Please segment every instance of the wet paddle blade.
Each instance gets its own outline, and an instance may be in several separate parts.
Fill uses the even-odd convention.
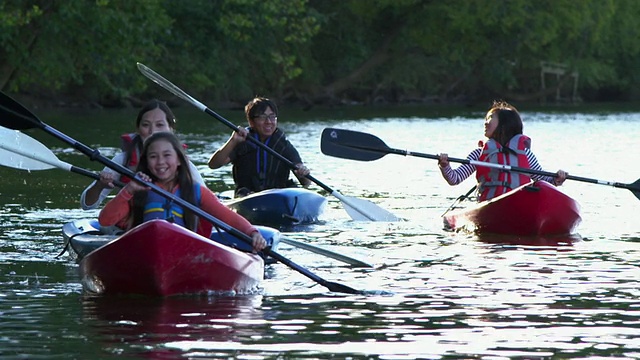
[[[198,108],[202,111],[206,110],[206,106],[197,100],[192,97],[180,88],[153,70],[142,63],[138,62],[137,67],[143,75],[162,87],[170,92],[176,96],[190,103]]]
[[[333,194],[341,201],[346,212],[351,216],[353,220],[360,221],[386,221],[390,222],[403,220],[392,213],[367,200],[341,195],[340,196]]]
[[[371,161],[379,159],[385,156],[388,152],[389,148],[383,141],[376,137],[369,134],[347,130],[332,128],[325,128],[322,133],[321,138],[321,150],[323,154],[335,157],[361,161]]]
[[[41,143],[25,134],[18,131],[0,127],[0,165],[29,171],[46,170],[57,168],[87,176],[99,181],[99,175],[87,169],[79,168],[58,159],[51,150]],[[115,186],[123,187],[125,185],[120,181],[114,181]]]
[[[191,203],[170,193],[153,183],[148,183],[136,177],[133,171],[101,155],[98,151],[87,146],[77,141],[40,121],[36,116],[32,114],[25,108],[14,100],[3,94],[0,98],[0,119],[5,119],[12,116],[19,116],[15,119],[19,119],[31,122],[36,127],[40,128],[49,134],[65,142],[84,154],[98,161],[125,176],[131,177],[136,181],[141,182],[160,195],[195,213],[220,228],[248,244],[252,244],[252,239],[247,235],[223,222]],[[333,291],[340,291],[352,294],[361,292],[343,285],[328,282],[317,275],[275,252],[267,250],[265,253],[302,274],[322,285],[328,284]]]
[[[0,165],[25,170],[46,170],[54,168],[51,162],[55,163],[59,161],[52,151],[39,142],[28,136],[27,136],[16,130],[12,130],[4,127],[0,127]]]
[[[36,127],[40,127],[41,122],[29,112],[17,102],[7,95],[0,91],[0,109],[1,113],[0,120],[0,125],[9,129],[20,130],[30,129]]]
[[[629,188],[635,196],[639,199],[640,199],[640,178],[633,183],[629,185]]]
[[[280,254],[269,249],[264,249],[264,253],[282,263],[282,264],[286,265],[319,284],[326,287],[331,291],[337,292],[341,292],[351,294],[363,294],[363,292],[341,284],[333,282],[328,281],[320,277],[316,274],[301,266],[295,263],[291,260],[285,257]]]
[[[323,285],[331,291],[349,294],[359,294],[364,295],[367,293],[366,292],[359,290],[357,290],[348,286],[341,284],[333,282],[326,281]]]
[[[372,265],[362,261],[322,248],[309,244],[283,237],[281,238],[281,242],[292,246],[312,252],[318,254],[343,262],[355,267],[365,267],[372,268]]]
[[[138,69],[142,74],[150,79],[173,94],[190,103],[232,129],[237,132],[238,127],[231,122],[210,109],[165,78],[164,77],[143,64],[138,63]],[[374,209],[375,213],[365,213],[365,208],[357,206],[351,205],[351,209],[347,209],[347,213],[355,220],[386,221],[393,221],[385,219],[398,219],[394,215],[385,210],[378,208]],[[253,137],[248,137],[247,140],[251,141],[255,145],[261,148],[288,166],[291,170],[296,170],[296,165],[282,155]],[[332,189],[311,175],[307,175],[307,179],[312,181],[322,188],[342,201],[340,193]],[[378,215],[381,211],[385,213],[383,217]],[[372,202],[367,208],[372,208]]]

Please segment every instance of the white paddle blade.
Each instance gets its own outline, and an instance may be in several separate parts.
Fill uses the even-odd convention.
[[[18,131],[0,127],[0,165],[25,170],[45,170],[54,168],[59,161],[53,152],[41,143],[30,137]]]
[[[317,246],[287,238],[282,237],[280,241],[286,244],[306,250],[312,252],[334,259],[348,264],[355,267],[365,267],[372,268],[372,265],[360,260],[322,248]]]
[[[137,66],[140,72],[145,76],[154,82],[170,92],[175,95],[192,104],[202,111],[205,111],[206,106],[197,100],[192,97],[180,88],[153,70],[142,63],[138,62]]]
[[[390,212],[367,200],[345,196],[334,191],[332,195],[336,196],[342,203],[345,210],[352,218],[353,220],[360,221],[378,221],[389,222],[398,221],[402,220]]]

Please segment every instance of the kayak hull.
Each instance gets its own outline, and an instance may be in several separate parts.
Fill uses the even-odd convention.
[[[208,293],[253,293],[258,290],[264,275],[264,261],[259,255],[240,251],[194,233],[185,228],[163,220],[153,220],[144,223],[120,235],[78,234],[74,237],[70,237],[70,243],[78,259],[81,279],[83,287],[88,292],[100,294],[136,294],[156,296],[167,296],[181,294]],[[84,230],[88,229],[88,225],[80,225]]]
[[[454,230],[466,230],[481,233],[499,234],[523,236],[551,236],[571,234],[581,221],[579,204],[575,200],[558,190],[555,186],[543,181],[536,181],[517,188],[507,193],[487,201],[481,202],[474,206],[462,210],[450,212],[444,216],[445,227]]]
[[[316,192],[301,188],[284,188],[280,189],[271,189],[250,194],[244,197],[237,198],[224,203],[252,223],[266,226],[270,226],[278,228],[317,223],[325,210],[327,203],[327,199]]]

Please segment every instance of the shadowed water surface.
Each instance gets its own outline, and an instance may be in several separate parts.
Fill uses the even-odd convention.
[[[0,357],[5,358],[196,358],[359,358],[384,359],[445,358],[586,358],[609,357],[640,358],[640,227],[637,216],[640,202],[629,190],[568,180],[561,189],[581,203],[583,221],[573,236],[540,240],[443,232],[441,216],[457,198],[473,186],[472,179],[452,188],[441,178],[435,160],[390,155],[369,163],[327,157],[320,152],[320,131],[329,126],[372,133],[394,148],[434,154],[441,152],[464,159],[481,137],[483,112],[424,116],[418,108],[408,115],[327,113],[302,115],[281,109],[280,126],[287,132],[317,179],[346,195],[365,198],[405,219],[395,223],[352,222],[337,199],[329,198],[329,208],[321,224],[289,229],[287,236],[373,263],[374,269],[355,269],[330,259],[282,244],[281,253],[325,279],[372,292],[369,296],[332,293],[282,264],[268,266],[261,294],[233,297],[92,297],[82,293],[76,266],[66,255],[56,257],[62,249],[61,226],[68,221],[97,216],[97,212],[78,210],[78,198],[89,179],[59,170],[30,172],[1,168],[0,193]],[[533,138],[533,149],[545,171],[564,169],[573,175],[631,184],[639,178],[637,140],[640,136],[640,113],[631,112],[576,112],[524,112],[525,133]],[[47,114],[35,112],[43,121],[111,157],[116,151],[119,134],[131,130],[135,110],[86,114]],[[178,107],[178,130],[211,189],[221,191],[231,188],[230,166],[212,171],[205,166],[209,156],[230,136],[227,128],[212,118]],[[26,132],[49,146],[61,160],[95,170],[102,168],[45,133]],[[241,113],[222,114],[241,125]],[[78,130],[77,123],[86,123],[86,129]]]

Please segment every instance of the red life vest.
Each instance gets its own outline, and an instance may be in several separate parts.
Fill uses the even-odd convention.
[[[133,171],[136,170],[142,148],[142,141],[135,139],[140,137],[137,133],[130,133],[121,135],[121,149],[125,156],[125,162],[128,157],[128,163],[121,164]],[[128,183],[131,179],[123,175],[120,180],[124,183]],[[135,146],[135,144],[139,144],[139,146]]]
[[[513,167],[530,168],[530,165],[526,155],[525,149],[529,149],[531,144],[531,139],[524,135],[519,134],[511,138],[505,147],[493,139],[489,139],[483,146],[479,161],[503,165],[508,165]],[[478,181],[479,201],[488,200],[505,193],[532,180],[529,176],[520,173],[481,166],[477,166],[476,173],[476,177]]]

